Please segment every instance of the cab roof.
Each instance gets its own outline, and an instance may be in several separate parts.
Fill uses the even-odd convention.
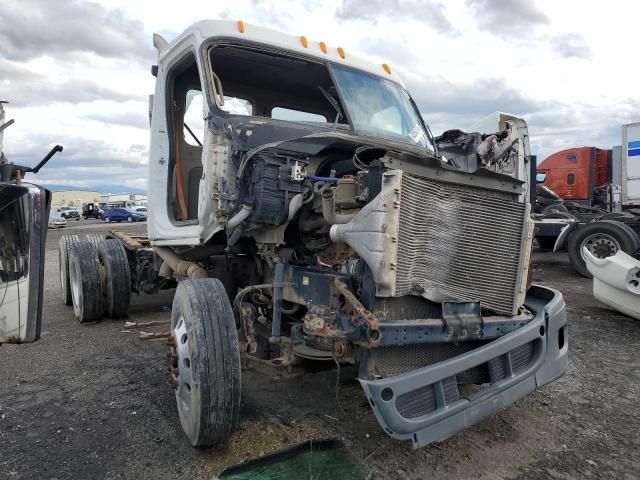
[[[240,21],[204,20],[192,25],[167,45],[159,49],[159,57],[163,56],[184,39],[190,36],[195,36],[199,44],[211,38],[231,38],[275,47],[304,55],[320,60],[329,61],[358,69],[392,81],[404,87],[404,83],[394,70],[388,64],[376,64],[345,50],[340,47],[329,46],[325,42],[308,39],[304,36],[295,36],[253,25]]]

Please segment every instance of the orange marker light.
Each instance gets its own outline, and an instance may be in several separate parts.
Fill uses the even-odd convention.
[[[338,47],[337,50],[338,53],[342,59],[345,59],[346,56],[344,51],[342,47]]]
[[[319,46],[322,52],[326,54],[327,52],[327,47],[325,43],[320,41]]]
[[[237,28],[240,33],[244,33],[245,29],[244,23],[241,21],[237,21]]]
[[[390,75],[391,74],[391,70],[389,66],[385,63],[386,64],[382,64],[383,69]]]
[[[301,36],[300,38],[300,42],[304,48],[307,48],[308,46],[308,42],[305,36]]]

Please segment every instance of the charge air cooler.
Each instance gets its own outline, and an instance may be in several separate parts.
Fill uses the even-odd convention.
[[[376,295],[381,297],[420,296],[436,302],[449,301],[480,301],[481,307],[499,314],[515,315],[524,301],[532,232],[528,203],[519,200],[519,193],[485,188],[480,186],[446,182],[433,178],[423,178],[398,170],[384,172],[381,193],[369,203],[348,223],[331,227],[331,237],[334,242],[345,242],[359,254],[371,269],[376,286]]]

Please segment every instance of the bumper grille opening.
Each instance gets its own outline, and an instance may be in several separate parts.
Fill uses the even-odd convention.
[[[395,404],[398,411],[403,418],[416,418],[431,413],[437,409],[437,407],[433,385],[428,385],[402,395],[397,398]],[[442,381],[445,400],[447,404],[452,403],[458,400],[459,396],[457,384],[455,377],[450,377]]]
[[[507,377],[507,371],[506,354],[478,366],[442,380],[445,401],[447,405],[457,401],[461,396],[472,397],[489,388],[495,383]],[[438,382],[432,384],[423,386],[397,397],[395,401],[396,408],[402,417],[409,419],[423,416],[438,410],[436,398],[436,389]],[[533,361],[535,352],[534,340],[510,351],[511,367],[515,374],[523,370]],[[469,383],[467,386],[458,384]],[[388,349],[395,347],[384,347]]]
[[[411,295],[422,295],[437,302],[447,299],[461,301],[480,301],[483,307],[500,314],[514,315],[520,305],[515,305],[520,268],[523,228],[525,220],[526,205],[517,201],[516,195],[474,187],[453,184],[412,176],[405,173],[402,181],[398,244],[396,287],[396,296]]]
[[[534,347],[534,342],[530,342],[513,349],[510,353],[512,370],[515,374],[525,369],[530,363],[533,358],[535,352]],[[507,368],[505,355],[493,359],[488,362],[490,381],[493,383],[505,379],[507,375]]]
[[[471,341],[469,342],[461,342],[457,344],[451,343],[432,343],[401,346],[390,346],[373,349],[371,353],[376,368],[379,374],[384,377],[388,377],[401,374],[423,367],[437,363],[470,351],[487,343],[486,341]]]

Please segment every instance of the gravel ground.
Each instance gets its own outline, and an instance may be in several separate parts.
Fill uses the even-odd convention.
[[[64,229],[49,232],[46,269],[42,339],[37,344],[0,346],[1,379],[0,390],[0,478],[15,479],[185,478],[208,479],[229,465],[311,438],[342,437],[353,452],[377,478],[403,479],[434,478],[528,479],[619,478],[640,478],[640,421],[637,407],[640,396],[640,323],[604,308],[591,297],[591,282],[572,273],[565,255],[537,252],[534,256],[534,281],[563,290],[567,301],[570,325],[570,369],[563,378],[446,441],[414,451],[409,444],[391,440],[379,428],[350,369],[342,370],[338,394],[343,411],[337,405],[335,388],[336,371],[326,371],[290,379],[271,377],[249,371],[243,372],[243,403],[240,428],[225,447],[198,449],[190,448],[179,426],[173,393],[167,383],[165,348],[163,342],[140,342],[134,335],[120,332],[123,321],[108,320],[81,326],[60,299],[56,247],[61,234],[103,231],[114,227],[95,221],[81,221]],[[129,321],[168,319],[173,291],[153,296],[133,297]],[[115,226],[128,232],[144,232],[145,224]]]

